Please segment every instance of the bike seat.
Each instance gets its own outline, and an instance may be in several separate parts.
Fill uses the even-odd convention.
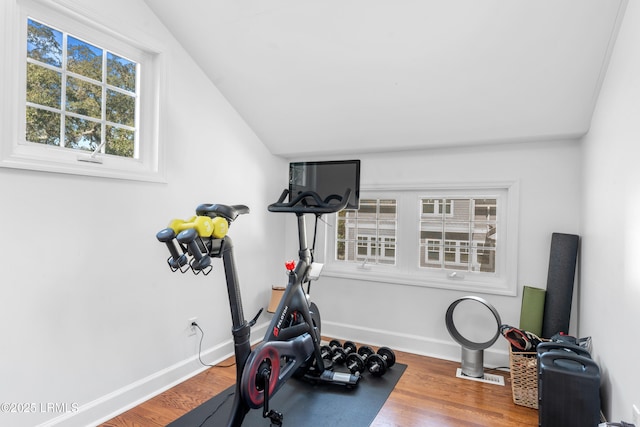
[[[237,205],[209,204],[200,204],[196,209],[196,215],[201,216],[217,217],[219,216],[224,218],[230,222],[234,221],[239,215],[249,213],[249,208],[244,205]]]

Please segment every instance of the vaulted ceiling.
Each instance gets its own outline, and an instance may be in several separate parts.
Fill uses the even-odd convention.
[[[587,132],[627,0],[396,0],[180,0],[145,0],[238,112],[273,153],[285,157],[325,153],[348,153],[416,149],[425,147],[578,137]]]

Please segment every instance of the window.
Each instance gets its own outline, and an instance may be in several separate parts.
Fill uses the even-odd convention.
[[[396,201],[392,199],[360,199],[360,210],[343,210],[338,213],[337,226],[335,260],[352,261],[367,263],[395,265],[396,229],[397,222],[396,213]]]
[[[158,129],[159,80],[162,56],[157,48],[145,43],[149,38],[130,26],[125,26],[117,19],[76,0],[52,3],[27,0],[20,0],[15,8],[14,37],[5,47],[6,53],[18,66],[8,75],[15,85],[7,91],[10,95],[5,108],[15,113],[5,121],[12,132],[1,143],[0,166],[149,181],[164,181]]]
[[[451,214],[451,200],[445,199],[422,199],[422,214],[424,215],[439,216],[444,214],[449,215]]]
[[[138,107],[138,97],[136,79],[138,64],[114,53],[96,46],[37,21],[28,18],[27,40],[26,87],[26,141],[65,148],[98,152],[129,158],[137,158],[139,153],[136,123],[136,111]]]
[[[497,216],[498,198],[478,198],[470,197],[453,199],[421,199],[422,211],[420,219],[420,259],[419,264],[420,268],[460,270],[458,271],[496,273],[497,229],[498,220]],[[433,206],[444,206],[442,210],[432,210]]]
[[[518,183],[474,184],[465,185],[416,186],[412,188],[382,189],[361,188],[361,202],[359,211],[343,211],[327,219],[324,275],[420,286],[427,286],[511,295],[516,293]]]

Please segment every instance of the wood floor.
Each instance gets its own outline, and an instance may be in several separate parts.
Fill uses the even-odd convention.
[[[538,426],[538,410],[515,405],[512,399],[509,374],[502,371],[488,371],[505,377],[505,386],[456,378],[455,374],[458,363],[400,352],[396,352],[397,362],[409,365],[371,426],[376,427],[477,427],[481,426],[500,427],[517,427]],[[105,423],[102,427],[165,426],[235,383],[235,368],[232,358],[174,387],[165,392]]]

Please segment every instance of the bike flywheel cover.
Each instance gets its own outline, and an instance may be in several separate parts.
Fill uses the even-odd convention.
[[[243,396],[246,402],[251,408],[256,409],[262,407],[264,403],[264,397],[265,387],[260,388],[259,378],[261,367],[263,367],[265,362],[269,364],[270,370],[268,389],[269,396],[272,396],[278,380],[280,371],[280,357],[278,352],[273,346],[263,346],[258,348],[248,357],[244,370],[243,369],[241,388]]]

